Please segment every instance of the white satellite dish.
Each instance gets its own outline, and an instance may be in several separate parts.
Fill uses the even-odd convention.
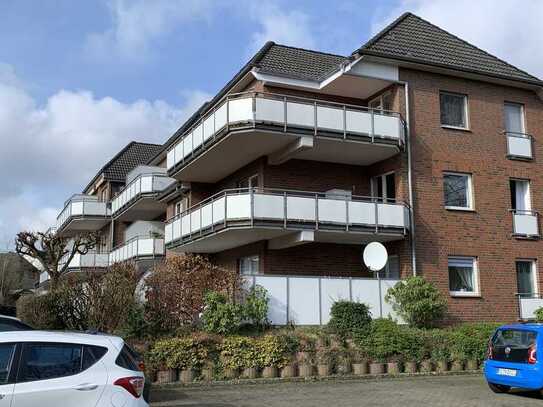
[[[371,271],[375,272],[383,269],[387,263],[388,259],[388,254],[386,249],[384,245],[378,242],[370,242],[365,248],[363,254],[363,259],[365,264]]]

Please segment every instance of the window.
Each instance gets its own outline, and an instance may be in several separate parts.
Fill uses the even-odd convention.
[[[440,111],[441,125],[455,128],[468,129],[467,106],[467,96],[461,94],[457,94],[445,92],[440,92]]]
[[[517,212],[526,212],[531,211],[530,181],[528,180],[511,179],[510,182],[511,204],[511,208]]]
[[[182,198],[182,199],[175,203],[174,212],[174,216],[181,214],[189,208],[189,198],[190,197],[186,196]]]
[[[239,259],[239,271],[241,275],[253,275],[260,274],[260,261],[258,255],[249,256],[245,257]]]
[[[15,351],[15,344],[3,343],[5,344],[0,344],[0,385],[8,383],[9,379],[9,375]]]
[[[467,174],[451,173],[444,173],[444,204],[446,208],[451,209],[469,210],[473,209],[472,186],[471,175]]]
[[[476,259],[472,257],[448,257],[449,289],[452,295],[477,295],[478,293],[477,264]]]
[[[535,261],[531,260],[517,260],[516,263],[517,285],[517,290],[519,295],[523,297],[533,297],[537,293],[536,284],[536,265]]]
[[[18,375],[19,382],[43,380],[74,375],[81,371],[82,357],[82,352],[83,346],[79,344],[49,343],[26,343],[24,346],[22,362]]]
[[[400,269],[399,256],[397,255],[390,255],[389,258],[384,270],[384,278],[397,279],[401,278],[400,277]]]
[[[371,100],[369,103],[369,108],[374,109],[385,110],[389,111],[392,110],[392,95],[390,91],[388,91]]]
[[[97,362],[107,353],[108,349],[104,347],[88,345],[85,345],[83,351],[82,366],[82,370],[85,370],[92,366]]]
[[[238,182],[238,188],[250,189],[251,188],[258,188],[259,184],[258,174],[256,174],[249,177],[243,179]]]
[[[120,353],[117,357],[115,363],[119,366],[128,370],[137,371],[139,370],[138,365],[137,356],[134,351],[133,351],[125,344],[122,349]]]
[[[524,108],[521,104],[505,102],[504,107],[504,123],[505,131],[508,133],[525,134],[524,113]]]
[[[386,201],[394,202],[396,197],[395,176],[394,172],[382,175],[371,178],[371,184],[372,196],[378,198],[379,201],[388,202]]]

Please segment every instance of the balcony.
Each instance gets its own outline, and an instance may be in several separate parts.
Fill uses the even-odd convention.
[[[185,212],[169,220],[165,228],[165,239],[168,247],[182,252],[213,253],[262,240],[269,240],[269,248],[278,249],[313,241],[352,244],[360,244],[375,240],[388,241],[404,239],[409,223],[409,212],[406,204],[391,202],[384,203],[371,198],[296,191],[257,189],[235,189],[224,191],[204,201]]]
[[[110,214],[110,210],[107,206],[106,202],[99,201],[97,196],[89,195],[74,195],[65,203],[65,207],[57,217],[57,222],[56,226],[57,232],[66,235],[70,235],[85,231],[95,231],[100,229],[108,223]]]
[[[506,132],[507,144],[507,155],[510,159],[531,160],[533,159],[533,139],[531,135],[526,134],[522,133],[510,132]]]
[[[229,96],[221,102],[205,117],[201,119],[167,151],[167,168],[170,175],[182,181],[215,182],[261,156],[269,156],[271,163],[279,163],[291,158],[360,165],[369,165],[393,156],[398,153],[404,144],[404,122],[399,113],[318,100],[272,94],[243,93]]]
[[[111,202],[111,209],[113,217],[117,220],[127,221],[142,220],[151,220],[161,215],[166,209],[166,204],[155,199],[156,195],[172,184],[175,180],[162,173],[147,173],[138,175],[128,183],[125,187]]]
[[[513,234],[515,237],[535,239],[540,237],[539,236],[538,213],[534,211],[524,210],[511,210],[513,218]]]
[[[68,271],[75,270],[79,270],[87,268],[91,269],[94,268],[106,268],[109,264],[109,253],[102,253],[90,252],[83,255],[79,254],[75,254],[68,266]],[[60,261],[61,268],[65,264],[67,260],[67,256]]]
[[[543,297],[539,294],[517,294],[519,303],[519,315],[521,320],[531,320],[535,319],[535,311],[539,308],[543,307]]]
[[[130,260],[150,259],[163,256],[165,255],[164,239],[151,237],[143,237],[136,237],[119,246],[110,252],[109,257],[109,264]]]

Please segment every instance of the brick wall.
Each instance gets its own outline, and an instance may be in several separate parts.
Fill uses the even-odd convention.
[[[512,218],[509,212],[510,204],[509,178],[515,177],[531,179],[532,207],[536,210],[543,209],[543,169],[541,159],[543,152],[541,137],[543,133],[543,104],[533,92],[474,81],[402,69],[401,79],[409,82],[410,92],[413,171],[418,269],[420,273],[439,287],[449,299],[450,321],[471,320],[513,321],[518,315],[515,260],[519,258],[539,258],[543,249],[543,241],[518,240],[512,237]],[[527,131],[535,137],[535,159],[532,163],[506,159],[506,139],[503,133],[503,101],[519,102],[525,105]],[[477,256],[481,296],[477,298],[453,298],[449,296],[447,263],[449,255]],[[471,172],[473,179],[475,212],[450,211],[443,207],[443,171]],[[470,131],[449,130],[440,127],[439,90],[468,94]]]

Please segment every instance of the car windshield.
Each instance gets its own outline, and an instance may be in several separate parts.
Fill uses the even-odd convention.
[[[493,359],[503,361],[523,363],[527,362],[528,358],[528,351],[531,347],[536,345],[537,333],[533,331],[521,329],[500,329],[495,334],[492,340]]]

